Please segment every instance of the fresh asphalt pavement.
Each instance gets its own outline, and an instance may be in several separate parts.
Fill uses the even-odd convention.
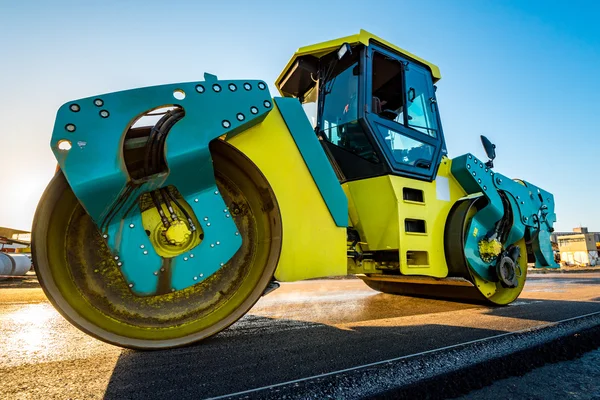
[[[531,275],[521,297],[509,307],[492,308],[480,305],[388,295],[372,291],[358,279],[336,280],[317,280],[285,284],[259,301],[249,314],[225,331],[199,344],[181,349],[147,352],[126,350],[97,341],[74,328],[54,310],[33,278],[0,282],[0,398],[202,398],[221,396],[467,342],[545,325],[554,322],[600,311],[600,273]]]

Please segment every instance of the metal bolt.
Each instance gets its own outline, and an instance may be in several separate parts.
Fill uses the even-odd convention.
[[[166,269],[162,268],[161,267],[160,272],[164,272],[165,270]]]
[[[193,279],[196,280],[199,278],[195,276],[194,277]]]
[[[202,272],[199,276],[199,277],[203,277],[204,275]]]
[[[143,245],[142,243],[140,246],[141,249],[144,249],[145,247],[144,243]]]
[[[213,244],[211,244],[210,247],[213,248],[216,246]]]
[[[217,195],[220,193],[217,191],[215,191],[214,194]]]
[[[204,217],[204,221],[208,221],[208,217]]]
[[[186,261],[188,260],[188,257],[184,257],[183,260]]]
[[[218,241],[217,240],[216,245],[220,245],[220,242]]]
[[[483,188],[485,190],[487,190],[487,186],[484,185]]]
[[[197,203],[199,200],[200,199],[195,198],[194,201],[195,202]]]
[[[104,239],[107,239],[108,237],[107,233],[106,235],[105,233],[103,236]]]
[[[134,228],[135,226],[132,222],[129,226],[130,228]]]
[[[496,178],[496,183],[500,185],[501,183],[502,185],[502,179],[500,178]]]
[[[189,257],[192,258],[194,257],[194,254],[190,254]]]
[[[224,209],[223,212],[226,213],[228,212],[228,209]]]
[[[471,167],[471,165],[469,164],[467,164],[467,169],[470,169]]]
[[[472,173],[473,176],[476,176],[476,172],[474,170]]]
[[[229,218],[230,216],[230,214],[228,214],[227,213],[226,218]]]
[[[478,183],[481,184],[482,180],[481,182],[481,179],[478,179]]]
[[[521,201],[522,206],[524,203],[524,201]]]
[[[119,261],[117,264],[118,266],[122,266],[122,262]]]
[[[146,251],[145,249],[143,252],[144,255],[147,255],[148,253],[147,249]]]
[[[519,198],[520,200],[520,196],[516,196],[517,201]]]
[[[211,223],[209,222],[205,225],[210,226],[211,226]]]
[[[173,288],[172,287],[171,292],[175,292],[175,289]]]
[[[133,283],[130,283],[128,286],[131,288],[134,286]]]
[[[235,232],[235,235],[238,236],[239,236],[239,232]]]
[[[220,263],[220,265],[221,267],[225,265],[224,263]]]
[[[472,155],[470,153],[468,156],[469,159],[472,159]]]
[[[156,277],[158,274],[158,272],[156,271],[153,273]]]
[[[119,258],[120,257],[116,256],[115,255],[114,260],[119,260]]]

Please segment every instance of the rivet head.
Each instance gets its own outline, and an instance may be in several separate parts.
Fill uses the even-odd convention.
[[[143,245],[142,243],[140,246],[141,249],[144,249],[145,247],[144,243]]]
[[[218,191],[214,191],[214,194],[217,195],[220,193]]]
[[[196,87],[195,88],[198,93],[203,93],[205,90],[204,86],[200,85],[196,85]]]
[[[208,221],[208,217],[204,217],[204,221]]]
[[[239,236],[239,232],[235,232],[235,235],[238,236]]]
[[[199,277],[203,277],[204,275],[202,272],[199,276]]]
[[[226,214],[226,218],[229,218],[230,216],[230,214]]]
[[[251,113],[253,114],[257,114],[259,112],[258,108],[253,106],[253,107],[250,108]]]
[[[469,159],[472,159],[472,155],[470,153],[468,156]]]
[[[213,248],[216,246],[213,244],[211,244],[210,247]]]
[[[156,277],[158,274],[158,272],[156,271],[153,273]]]
[[[163,272],[166,270],[163,268],[161,268],[160,271]]]
[[[263,103],[264,107],[266,108],[270,108],[271,106],[271,102],[267,100],[266,99]]]
[[[211,223],[209,222],[206,223],[207,226],[211,226]]]
[[[172,287],[171,292],[175,292],[175,289],[173,288]]]
[[[497,178],[496,180],[497,184],[501,184],[502,183],[502,179],[501,178]]]
[[[236,116],[236,117],[239,121],[243,121],[245,118],[244,114],[240,113],[239,112]]]
[[[104,104],[103,100],[99,99],[95,99],[94,101],[94,105],[98,107],[100,107],[104,105]]]
[[[244,89],[248,91],[251,90],[252,87],[251,86],[249,83],[244,83]]]
[[[471,169],[471,165],[469,164],[467,164],[467,169]]]
[[[226,213],[229,211],[226,209],[224,209],[223,212]]]
[[[105,233],[103,236],[104,239],[107,239],[108,237],[107,233],[106,235]]]
[[[80,106],[77,104],[71,104],[69,108],[72,112],[79,112],[80,110]]]
[[[67,124],[65,127],[65,129],[69,132],[75,132],[76,128],[77,127],[73,124]]]
[[[231,123],[227,120],[223,120],[222,122],[222,126],[225,128],[229,128],[231,125]]]
[[[114,260],[119,260],[119,257],[118,256],[114,256]]]
[[[481,179],[478,179],[478,183],[482,184],[480,183],[482,182]]]
[[[258,85],[257,85],[260,90],[264,90],[266,87],[266,86],[263,82],[259,82]]]
[[[199,200],[200,199],[195,198],[194,201],[195,202],[197,203]]]
[[[128,286],[131,288],[134,286],[133,283],[130,283]]]
[[[188,257],[184,257],[183,260],[186,261],[188,260]]]
[[[135,226],[132,222],[129,226],[130,228],[134,228]]]
[[[521,201],[522,206],[524,203],[524,201]]]
[[[117,264],[118,266],[122,266],[122,262],[119,261]]]
[[[219,92],[221,91],[221,86],[217,84],[214,84],[212,87],[214,91],[218,93]]]
[[[225,265],[224,263],[220,263],[220,265],[221,267]]]
[[[485,190],[487,190],[487,186],[484,185],[483,188]]]
[[[189,257],[192,258],[194,257],[194,254],[190,254]]]
[[[101,110],[99,113],[99,115],[103,118],[108,118],[110,114],[109,111],[105,110]]]
[[[476,176],[476,172],[474,170],[472,173],[473,176]]]
[[[216,245],[220,245],[220,242],[218,241],[217,240]]]
[[[143,252],[144,255],[147,255],[148,253],[147,249],[146,251],[145,249]]]
[[[235,84],[231,83],[228,86],[229,90],[232,91],[232,92],[237,90],[237,86]]]
[[[194,280],[198,280],[198,277],[194,276],[193,278]]]

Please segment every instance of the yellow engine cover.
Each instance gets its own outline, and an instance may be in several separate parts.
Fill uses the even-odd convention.
[[[353,226],[359,233],[362,242],[366,242],[365,250],[373,251],[382,250],[399,251],[400,272],[405,275],[423,275],[441,278],[449,275],[444,250],[444,232],[446,220],[453,204],[466,194],[450,173],[451,160],[444,158],[441,162],[436,180],[429,182],[391,175],[344,183],[343,187],[349,199],[350,218]]]
[[[269,113],[263,122],[239,134],[227,142],[241,151],[252,160],[268,180],[274,192],[281,212],[283,231],[283,241],[279,263],[274,277],[280,281],[292,281],[326,276],[343,275],[347,274],[346,245],[346,228],[336,225],[278,109],[274,104],[274,109]]]

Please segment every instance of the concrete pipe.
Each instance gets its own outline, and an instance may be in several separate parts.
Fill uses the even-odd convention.
[[[23,276],[30,270],[31,266],[31,260],[26,255],[20,254],[12,254],[4,253],[0,252],[0,276]]]

